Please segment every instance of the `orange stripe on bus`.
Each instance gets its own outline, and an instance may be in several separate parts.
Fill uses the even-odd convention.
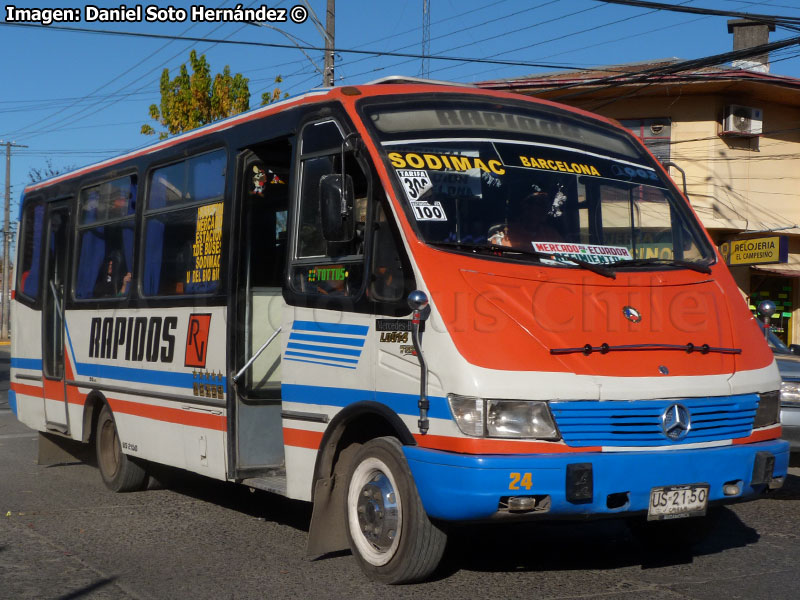
[[[297,429],[285,428],[283,430],[284,444],[288,446],[300,447],[310,449],[317,450],[321,444],[323,433],[321,432]]]
[[[498,440],[494,439],[460,438],[427,434],[425,435],[415,434],[414,436],[419,446],[425,448],[471,454],[520,454],[553,453],[576,453],[601,452],[601,447],[592,447],[574,448],[558,443]]]
[[[778,425],[768,429],[764,429],[753,432],[750,436],[742,438],[735,439],[731,442],[735,445],[739,445],[775,439],[779,439],[782,434],[782,427]]]
[[[19,394],[38,397],[41,398],[43,397],[43,388],[38,386],[34,385],[15,383],[11,383],[10,388],[15,392]]]
[[[113,412],[132,415],[155,420],[221,431],[227,431],[226,416],[199,413],[183,409],[179,409],[108,398],[108,402]]]

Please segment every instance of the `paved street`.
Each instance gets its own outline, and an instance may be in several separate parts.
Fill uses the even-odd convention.
[[[131,494],[113,494],[105,489],[94,467],[78,463],[48,467],[36,465],[36,435],[15,420],[7,405],[8,346],[0,347],[0,386],[4,390],[0,399],[0,599],[38,598],[91,599],[148,598],[375,598],[389,594],[394,598],[646,598],[650,599],[719,598],[796,598],[797,561],[800,556],[800,469],[794,468],[785,489],[769,498],[725,510],[710,539],[692,549],[673,552],[646,550],[635,541],[620,522],[530,524],[505,528],[470,527],[454,534],[442,568],[431,582],[388,589],[365,580],[348,552],[312,563],[305,560],[304,550],[311,509],[308,505],[198,477],[172,474],[160,488]]]

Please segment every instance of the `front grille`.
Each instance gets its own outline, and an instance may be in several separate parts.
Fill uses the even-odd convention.
[[[757,393],[736,396],[626,401],[573,401],[551,402],[550,406],[563,439],[570,446],[670,446],[745,437],[751,433],[759,399]],[[691,426],[687,435],[678,441],[671,441],[662,430],[662,416],[667,408],[674,404],[680,404],[687,408],[691,418]]]

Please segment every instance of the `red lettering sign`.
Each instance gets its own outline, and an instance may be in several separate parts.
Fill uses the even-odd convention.
[[[190,367],[205,368],[208,348],[208,343],[211,314],[191,314],[189,320],[185,352],[185,366]]]

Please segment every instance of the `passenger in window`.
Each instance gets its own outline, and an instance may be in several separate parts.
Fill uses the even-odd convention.
[[[372,272],[370,278],[370,285],[367,290],[368,296],[373,300],[379,302],[395,302],[402,298],[405,284],[401,261],[391,232],[384,208],[378,204],[376,211],[372,259]]]
[[[106,297],[121,296],[127,294],[131,279],[131,272],[127,270],[123,256],[119,251],[113,251],[104,258],[94,289],[94,297],[99,298]]]
[[[512,212],[507,230],[503,230],[504,238],[501,245],[530,250],[532,242],[554,242],[563,241],[563,237],[555,225],[555,219],[562,215],[562,207],[567,197],[559,185],[552,193],[534,185],[530,193],[521,200],[512,205]]]
[[[510,240],[508,233],[509,227],[505,223],[494,225],[489,229],[488,241],[494,245],[507,246],[511,246]]]

